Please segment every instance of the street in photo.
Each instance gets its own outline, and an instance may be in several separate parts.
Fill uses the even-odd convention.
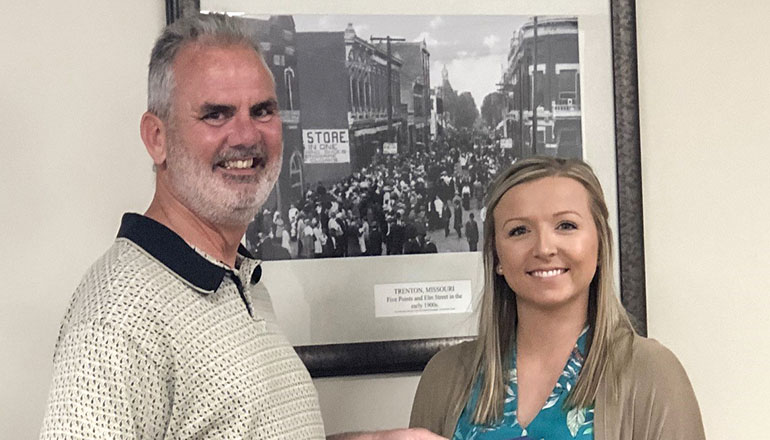
[[[520,158],[535,155],[578,157],[583,155],[578,23],[577,17],[547,16],[455,16],[293,15],[253,16],[241,15],[249,25],[275,78],[283,127],[284,150],[282,171],[273,193],[248,227],[243,243],[262,260],[332,258],[478,251],[483,231],[485,189],[498,171]]]

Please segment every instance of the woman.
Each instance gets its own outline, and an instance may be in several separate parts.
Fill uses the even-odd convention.
[[[487,197],[484,230],[484,285],[478,339],[439,352],[426,367],[417,390],[410,424],[455,439],[664,439],[704,439],[704,433],[698,405],[685,371],[672,353],[656,341],[637,336],[614,291],[611,242],[608,213],[599,182],[589,166],[579,160],[537,157],[519,161],[495,178]]]

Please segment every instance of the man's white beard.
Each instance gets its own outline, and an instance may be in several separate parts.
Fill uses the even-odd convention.
[[[234,182],[228,183],[227,178],[214,172],[214,164],[202,163],[189,153],[187,149],[176,142],[172,134],[167,140],[168,150],[166,162],[170,185],[175,194],[185,206],[205,221],[217,225],[246,226],[254,217],[268,197],[280,173],[283,157],[278,157],[256,176],[256,181],[247,184]],[[234,189],[235,184],[240,188]]]

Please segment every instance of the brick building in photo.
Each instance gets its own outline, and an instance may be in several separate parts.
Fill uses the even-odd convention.
[[[402,109],[405,105],[405,112],[407,116],[407,130],[404,148],[410,150],[428,145],[430,138],[431,101],[430,90],[430,54],[427,49],[425,41],[419,42],[397,42],[391,43],[391,52],[401,61],[402,65],[400,72],[400,89]]]
[[[304,186],[302,130],[298,81],[298,74],[295,24],[292,16],[271,16],[265,19],[248,17],[244,19],[254,36],[260,43],[263,56],[275,79],[275,84],[283,126],[283,139],[284,145],[282,170],[274,190],[265,204],[265,208],[282,211],[287,210],[291,202],[301,199]]]
[[[557,155],[563,157],[582,157],[580,70],[578,48],[578,20],[574,17],[536,17],[521,27],[512,38],[505,71],[501,83],[501,90],[506,96],[507,111],[502,122],[498,125],[496,134],[503,139],[511,139],[504,143],[514,149],[514,156],[529,156],[535,154]],[[537,139],[534,148],[532,140],[533,120],[536,124]]]
[[[375,153],[381,150],[384,143],[404,136],[405,126],[400,96],[400,70],[403,62],[394,56],[389,58],[385,50],[357,36],[351,24],[346,30],[338,32],[299,32],[297,36],[299,81],[303,112],[303,128],[305,135],[305,171],[309,182],[326,182],[338,180],[369,164]],[[388,118],[388,93],[390,93],[392,105],[390,122]],[[307,151],[309,145],[318,151]],[[388,68],[392,69],[388,84]],[[333,151],[320,151],[326,148]]]

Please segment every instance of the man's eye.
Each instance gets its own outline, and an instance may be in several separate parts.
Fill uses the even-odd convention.
[[[219,111],[214,111],[206,114],[200,119],[202,120],[211,123],[219,123],[223,122],[226,118],[226,116],[223,112]]]
[[[264,122],[271,120],[273,116],[277,113],[277,109],[272,106],[268,107],[260,107],[252,110],[251,116],[259,121]]]
[[[575,223],[566,221],[561,223],[557,226],[557,229],[562,230],[573,230],[577,229],[577,225]]]
[[[511,236],[520,236],[526,233],[526,228],[523,226],[519,226],[510,230],[508,235]]]

